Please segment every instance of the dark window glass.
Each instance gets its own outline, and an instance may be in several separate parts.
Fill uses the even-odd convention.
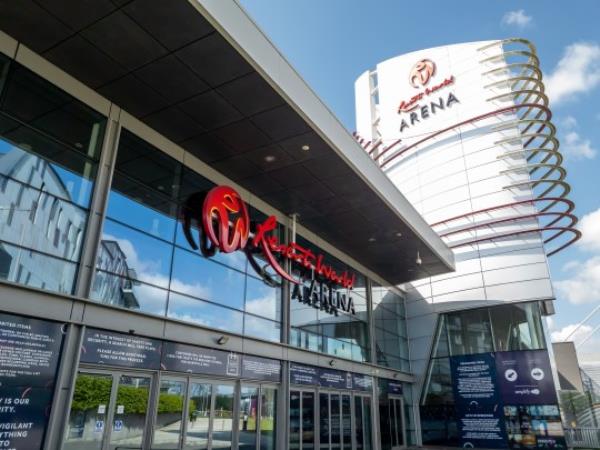
[[[449,358],[436,358],[431,360],[424,389],[424,400],[422,404],[429,405],[452,404],[454,400],[452,387],[450,363]]]
[[[490,308],[490,313],[494,335],[496,351],[532,350],[545,348],[545,343],[539,307],[538,303],[526,303],[524,304],[514,304]]]
[[[451,355],[475,354],[493,351],[492,335],[488,310],[484,308],[452,313],[447,315],[447,325],[449,337]]]
[[[81,252],[82,236],[87,224],[89,207],[106,120],[103,116],[17,63],[0,60],[0,212],[0,249],[2,269],[0,275],[7,280],[63,293],[73,293]]]
[[[372,288],[373,314],[373,319],[375,327],[375,341],[377,360],[379,364],[392,368],[403,370],[407,370],[407,364],[403,361],[408,359],[408,344],[406,326],[406,320],[404,314],[404,298],[394,292],[390,289],[373,283]]]

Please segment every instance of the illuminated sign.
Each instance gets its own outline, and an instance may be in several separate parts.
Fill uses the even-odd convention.
[[[337,285],[347,289],[353,289],[356,276],[345,271],[340,274],[330,265],[324,263],[324,256],[313,252],[294,242],[288,243],[281,243],[275,234],[277,227],[276,216],[270,216],[261,223],[251,223],[247,206],[235,190],[227,186],[218,186],[213,188],[206,194],[196,194],[191,196],[186,203],[182,219],[185,237],[192,248],[200,251],[206,257],[214,256],[217,250],[223,253],[231,253],[237,251],[244,251],[250,264],[266,283],[272,286],[279,285],[272,275],[257,260],[255,255],[261,254],[274,272],[282,278],[294,284],[295,298],[301,301],[306,297],[313,305],[337,314],[337,308],[354,314],[352,300],[344,294],[335,292],[327,283]],[[287,259],[304,273],[311,273],[312,282],[318,284],[318,288],[311,288],[308,292],[301,279],[294,276],[284,269],[278,260]],[[191,226],[195,223],[198,230],[199,243],[194,238]]]
[[[421,121],[430,118],[432,114],[450,107],[455,103],[459,102],[458,98],[451,92],[446,96],[439,96],[436,100],[432,100],[427,104],[422,105],[421,101],[445,88],[454,84],[455,80],[454,76],[450,76],[439,83],[427,87],[407,100],[401,101],[398,107],[398,114],[406,113],[410,116],[401,120],[399,132],[401,132]],[[427,85],[436,72],[436,66],[434,62],[428,59],[424,59],[417,62],[413,67],[409,73],[409,84],[413,87],[418,89]]]

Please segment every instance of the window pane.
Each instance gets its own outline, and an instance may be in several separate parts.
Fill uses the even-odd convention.
[[[281,338],[281,327],[280,323],[260,318],[249,314],[244,314],[244,320],[245,324],[244,331],[245,335],[275,342],[279,342]]]
[[[164,316],[166,309],[168,292],[163,289],[133,280],[129,278],[119,276],[103,271],[96,271],[91,294],[91,298],[102,303],[141,311],[153,314]]]
[[[119,260],[126,260],[123,269],[132,280],[146,283],[163,288],[169,288],[169,275],[171,267],[171,258],[172,248],[169,244],[115,222],[108,219],[105,221],[101,244],[107,244],[107,248],[111,248],[109,252],[102,250],[97,261],[97,268],[101,269],[105,266],[111,266],[113,257]]]
[[[258,388],[253,387],[241,386],[240,397],[239,428],[239,448],[245,450],[256,450],[256,444],[258,421]]]
[[[237,271],[214,262],[197,254],[175,248],[173,271],[173,278],[171,282],[171,290],[176,292],[193,296],[237,309],[243,311],[245,275]]]
[[[447,314],[447,324],[450,341],[450,349],[451,355],[475,354],[493,351],[493,347],[490,322],[487,308]]]
[[[431,360],[428,375],[424,389],[424,395],[423,404],[426,405],[452,404],[454,400],[452,386],[450,364],[449,358],[437,358]]]
[[[29,286],[67,294],[71,294],[73,290],[77,268],[76,264],[49,256],[27,249],[0,242],[0,278],[9,281]]]
[[[233,310],[221,307],[214,304],[182,295],[171,293],[169,297],[169,302],[168,317],[189,322],[197,323],[205,326],[224,330],[233,333],[242,334],[243,328],[243,313]]]
[[[545,348],[545,343],[541,321],[539,307],[537,303],[526,303],[494,307],[490,309],[490,314],[492,318],[492,323],[497,351],[506,351],[536,349],[541,349]]]
[[[245,310],[253,314],[265,317],[272,320],[280,320],[281,314],[281,288],[274,288],[270,287],[260,280],[248,276],[246,279],[246,297]]]
[[[214,412],[212,434],[212,442],[213,448],[218,448],[224,450],[230,450],[232,445],[233,413],[234,387],[229,385],[217,385],[216,390]]]
[[[290,427],[289,446],[290,450],[297,450],[300,448],[301,418],[301,409],[300,401],[301,391],[290,391],[289,411],[290,421]]]

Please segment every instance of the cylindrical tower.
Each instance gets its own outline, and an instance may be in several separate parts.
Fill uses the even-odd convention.
[[[572,203],[567,197],[569,190],[547,98],[534,46],[522,38],[451,45],[413,52],[379,63],[375,70],[364,72],[355,83],[357,127],[356,138],[400,190],[456,253],[456,272],[424,279],[405,285],[408,329],[412,369],[424,386],[427,362],[435,350],[433,343],[438,315],[446,312],[511,303],[538,302],[543,313],[551,313],[554,296],[546,258],[579,239]],[[492,336],[500,345],[512,337]],[[473,324],[473,339],[486,339],[476,335],[479,325]]]

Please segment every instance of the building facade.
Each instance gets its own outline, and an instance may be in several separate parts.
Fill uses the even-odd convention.
[[[411,362],[404,295],[398,284],[455,269],[453,253],[274,48],[235,1],[120,1],[3,4],[0,13],[0,447],[16,449],[298,449],[379,450],[400,448],[419,442],[418,397]]]
[[[357,127],[356,140],[455,253],[456,271],[404,284],[412,370],[417,378],[416,391],[420,399],[420,419],[423,443],[494,448],[564,448],[558,404],[554,389],[541,317],[553,313],[553,293],[547,258],[579,239],[564,168],[534,46],[525,40],[515,39],[452,45],[413,52],[381,62],[375,69],[364,73],[355,82]]]

